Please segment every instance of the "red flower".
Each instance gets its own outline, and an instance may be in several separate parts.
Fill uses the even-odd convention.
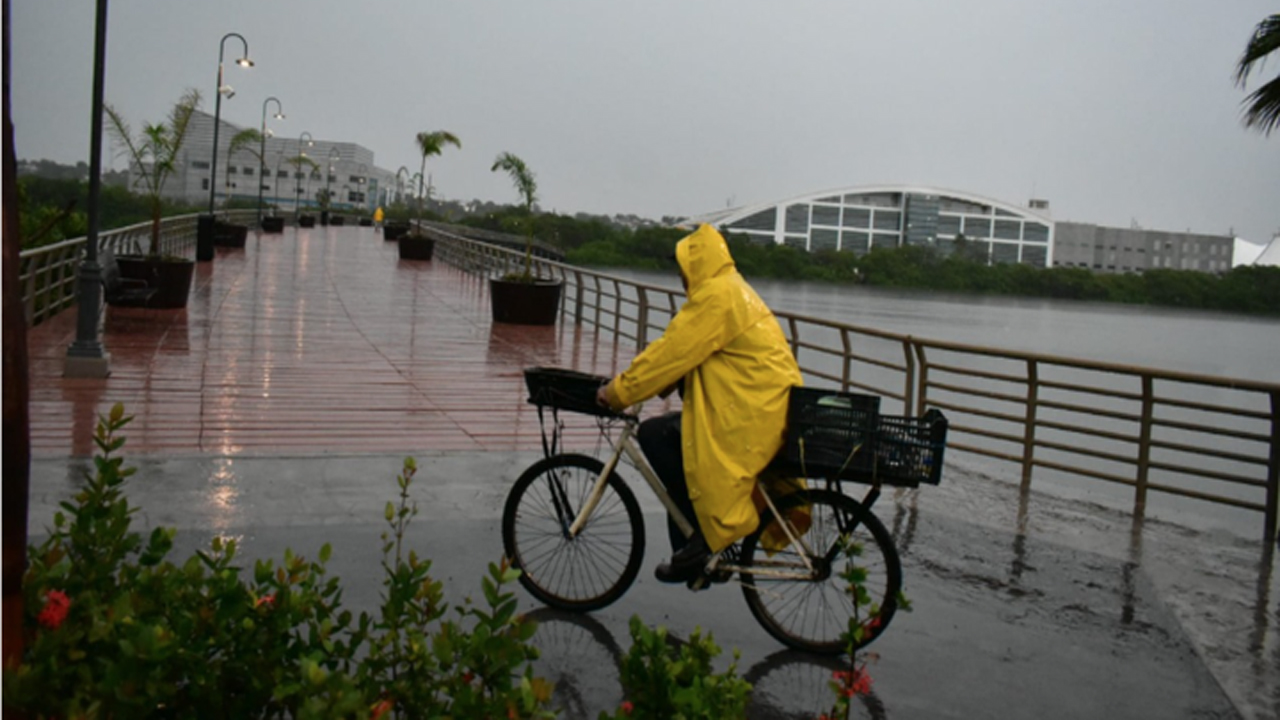
[[[265,605],[272,607],[274,606],[275,598],[275,594],[269,594],[258,598],[254,604],[255,608]]]
[[[37,618],[39,623],[49,629],[55,629],[59,627],[67,616],[71,602],[67,595],[59,590],[49,590],[46,594],[46,603]]]
[[[624,714],[628,715],[632,714],[634,709],[634,705],[629,701],[623,701],[620,706],[620,708]]]
[[[372,707],[370,720],[377,720],[387,713],[393,708],[394,704],[393,700],[389,699],[384,699]]]

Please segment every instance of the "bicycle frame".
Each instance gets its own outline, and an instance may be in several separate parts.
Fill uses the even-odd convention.
[[[633,439],[638,427],[638,419],[628,419],[617,440],[613,442],[614,449],[600,474],[597,478],[587,499],[567,529],[567,536],[574,539],[582,530],[602,499],[608,478],[614,471],[623,455],[629,458],[686,538],[693,535],[694,527],[679,509]],[[804,564],[774,562],[745,566],[732,562],[720,563],[723,556],[718,552],[707,571],[748,572],[754,575],[783,579],[810,579],[817,573],[810,559],[812,551],[777,508],[772,499],[761,483],[757,480],[761,494],[787,537],[790,544],[802,549],[800,557]],[[804,569],[788,572],[777,568],[800,568]]]

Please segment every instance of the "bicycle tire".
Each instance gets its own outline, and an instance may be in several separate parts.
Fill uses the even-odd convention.
[[[842,528],[849,529],[852,541],[863,546],[862,555],[850,559],[854,564],[867,570],[866,588],[872,603],[880,608],[880,621],[877,627],[865,627],[862,641],[855,650],[867,645],[883,633],[896,611],[902,576],[899,558],[891,536],[879,520],[856,500],[837,492],[814,489],[795,493],[776,501],[780,513],[807,502],[810,506],[811,527],[800,537],[815,553],[811,560],[819,570],[817,579],[783,579],[758,577],[747,569],[740,573],[745,599],[754,617],[768,633],[788,647],[823,654],[837,654],[850,650],[841,638],[854,614],[853,598],[839,574],[844,562],[836,544]],[[766,560],[773,562],[790,558],[796,563],[802,563],[795,547],[784,548],[770,557],[759,543],[762,532],[775,521],[771,510],[762,514],[759,529],[742,542],[742,566],[749,569]],[[861,610],[864,617],[870,607]]]
[[[504,549],[514,566],[521,570],[520,582],[535,598],[554,608],[578,612],[601,609],[617,600],[632,585],[642,564],[645,540],[644,520],[634,494],[615,472],[607,478],[605,492],[589,521],[576,538],[568,539],[565,531],[605,466],[596,457],[567,454],[543,459],[528,468],[515,482],[505,502],[502,526]],[[563,519],[557,507],[556,496],[570,505]],[[553,495],[554,486],[564,491]]]

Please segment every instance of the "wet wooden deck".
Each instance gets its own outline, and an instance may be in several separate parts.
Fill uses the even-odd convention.
[[[556,365],[609,375],[626,366],[634,350],[566,322],[550,328],[492,324],[486,282],[443,262],[400,261],[397,244],[366,227],[321,228],[250,237],[244,250],[220,250],[214,262],[199,264],[189,306],[184,310],[106,309],[102,341],[110,355],[110,376],[105,379],[63,379],[66,350],[75,335],[75,309],[30,330],[32,452],[36,458],[92,454],[94,419],[118,401],[136,418],[127,431],[129,453],[296,455],[300,454],[442,450],[532,450],[541,446],[537,410],[525,402],[522,368],[537,365]]]

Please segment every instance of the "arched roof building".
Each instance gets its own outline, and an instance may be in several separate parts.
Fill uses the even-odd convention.
[[[683,224],[707,223],[766,242],[785,244],[810,251],[830,249],[864,254],[876,246],[929,245],[947,254],[955,248],[956,238],[962,234],[971,251],[976,250],[993,263],[1022,263],[1045,268],[1053,263],[1054,223],[1047,214],[1047,203],[1032,200],[1032,210],[970,193],[924,186],[872,185],[817,192],[779,201],[723,210],[687,219]]]

